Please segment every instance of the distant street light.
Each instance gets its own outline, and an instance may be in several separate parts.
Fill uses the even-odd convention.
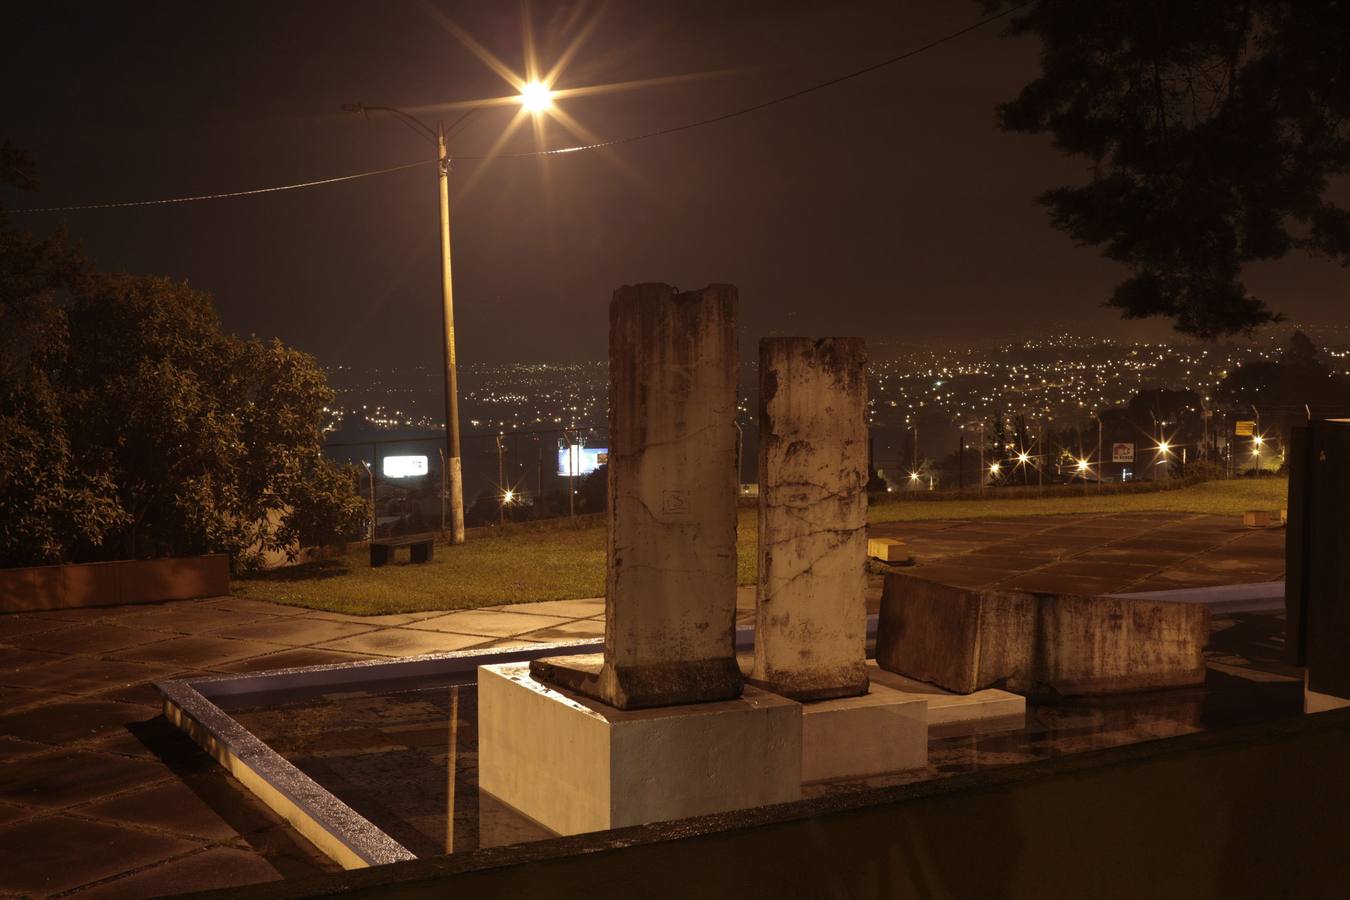
[[[439,200],[444,373],[449,493],[451,508],[451,543],[457,545],[465,543],[465,535],[461,442],[458,404],[456,347],[454,329],[452,267],[450,233],[449,179],[450,163],[446,141],[447,129],[439,119],[434,129],[418,118],[402,110],[388,106],[370,106],[359,103],[348,103],[341,106],[345,112],[364,115],[373,112],[389,113],[429,140],[436,149]],[[541,82],[533,81],[523,85],[517,100],[523,109],[534,115],[551,108],[553,92]],[[481,107],[472,105],[452,126],[452,130]]]

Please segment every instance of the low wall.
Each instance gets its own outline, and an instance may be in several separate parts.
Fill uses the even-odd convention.
[[[211,554],[201,556],[0,569],[0,613],[166,601],[225,595],[230,591],[228,554]]]
[[[670,898],[1036,898],[1059,897],[1132,898],[1342,897],[1350,880],[1350,856],[1343,851],[1350,828],[1350,779],[1345,778],[1345,761],[1350,758],[1350,709],[1218,732],[1195,734],[879,791],[865,802],[842,797],[670,824],[507,847],[200,895],[213,897],[292,898],[339,894],[351,898]]]

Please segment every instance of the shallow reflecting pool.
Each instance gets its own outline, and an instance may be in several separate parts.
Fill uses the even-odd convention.
[[[377,692],[353,690],[237,700],[226,707],[233,717],[260,739],[418,857],[545,839],[552,833],[477,790],[476,686],[470,681],[409,684]],[[1203,687],[1084,699],[1028,703],[1026,719],[931,729],[927,768],[855,780],[805,785],[804,796],[812,797],[920,781],[1190,733],[1260,722],[1303,713],[1301,673],[1281,663],[1284,624],[1281,616],[1252,614],[1216,618],[1212,624],[1208,678]]]

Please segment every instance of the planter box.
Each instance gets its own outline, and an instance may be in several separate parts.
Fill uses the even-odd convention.
[[[229,559],[227,553],[201,556],[0,569],[0,612],[17,612],[82,607],[146,603],[227,595],[229,591]]]

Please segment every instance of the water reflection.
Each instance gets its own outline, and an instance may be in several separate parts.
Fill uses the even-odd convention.
[[[252,699],[230,705],[237,720],[279,753],[419,857],[550,838],[550,832],[477,789],[477,697],[474,683],[443,683],[404,684],[395,690],[353,691]],[[919,781],[1301,714],[1302,690],[1297,671],[1281,665],[1278,654],[1283,623],[1272,615],[1215,619],[1208,678],[1203,687],[1100,698],[1029,703],[1026,719],[931,730],[927,768],[871,778],[806,785],[803,796],[811,797]]]

